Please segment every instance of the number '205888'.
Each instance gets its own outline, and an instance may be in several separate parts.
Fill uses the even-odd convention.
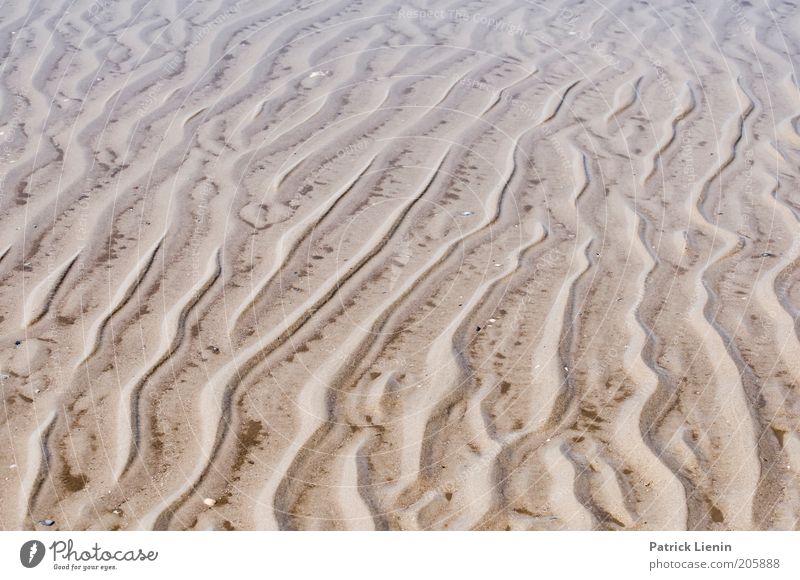
[[[736,569],[742,569],[765,568],[767,569],[774,568],[776,569],[780,567],[780,559],[740,559],[742,558],[736,560]]]

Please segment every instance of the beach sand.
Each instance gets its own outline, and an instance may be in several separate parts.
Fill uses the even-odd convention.
[[[0,528],[66,530],[236,529],[570,530],[795,529],[800,528],[800,246],[798,38],[800,14],[791,2],[611,2],[461,1],[430,6],[385,1],[29,2],[6,2],[0,22],[0,376]]]

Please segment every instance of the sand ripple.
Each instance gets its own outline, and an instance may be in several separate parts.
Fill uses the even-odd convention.
[[[798,54],[800,16],[788,1],[767,9],[727,1],[649,5],[631,3],[457,2],[437,10],[386,1],[144,3],[83,1],[66,4],[11,1],[0,22],[0,278],[0,474],[0,529],[29,529],[47,517],[60,529],[796,529],[800,527],[800,236],[798,78],[789,54]]]

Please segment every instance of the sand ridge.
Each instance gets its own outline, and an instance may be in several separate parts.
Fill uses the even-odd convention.
[[[436,6],[388,1],[109,3],[96,0],[65,3],[10,2],[0,23],[0,224],[0,422],[0,528],[5,529],[88,529],[738,529],[798,529],[800,518],[799,286],[797,73],[798,13],[788,1],[771,7],[729,1],[690,3],[479,1]]]

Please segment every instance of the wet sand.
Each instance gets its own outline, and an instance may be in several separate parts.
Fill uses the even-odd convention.
[[[790,2],[635,3],[455,2],[433,8],[381,1],[146,3],[148,2],[9,2],[0,21],[0,383],[0,529],[405,529],[573,530],[796,529],[800,526],[800,334],[800,194],[797,52],[800,17]]]

